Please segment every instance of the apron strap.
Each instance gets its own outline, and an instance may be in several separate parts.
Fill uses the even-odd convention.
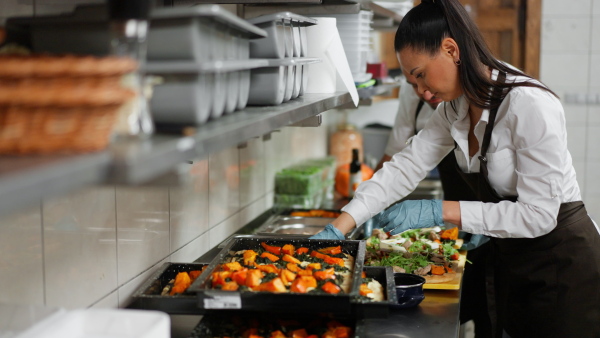
[[[501,101],[501,97],[503,89],[499,87],[495,87],[492,94],[492,102],[498,102],[498,106],[490,109],[489,119],[485,131],[481,149],[480,161],[488,162],[486,156],[490,141],[493,128],[494,128],[495,120],[499,106]],[[499,72],[497,81],[504,84],[506,77],[506,73],[503,72]]]

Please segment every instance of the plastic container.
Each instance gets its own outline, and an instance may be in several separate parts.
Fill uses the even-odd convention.
[[[250,44],[250,56],[253,58],[273,58],[296,57],[301,56],[302,40],[300,31],[302,27],[317,24],[315,19],[302,16],[288,12],[282,12],[256,17],[247,21],[265,30],[268,35],[266,38],[252,40]]]
[[[150,28],[148,32],[147,60],[186,60],[205,61],[218,59],[225,54],[226,45],[238,43],[238,48],[244,50],[238,55],[249,55],[249,44],[245,40],[268,36],[266,32],[216,5],[201,5],[190,7],[167,7],[155,8],[150,14]],[[72,13],[49,16],[9,18],[6,23],[7,31],[16,33],[18,43],[32,47],[33,52],[39,52],[105,55],[109,53],[110,41],[108,11],[104,4],[78,5]]]
[[[293,67],[294,80],[293,83],[293,89],[291,97],[293,99],[297,98],[300,94],[300,89],[302,81],[302,66],[298,65],[294,66]]]
[[[148,62],[146,69],[146,73],[158,75],[164,78],[164,83],[156,86],[151,101],[152,114],[156,123],[201,125],[211,118],[218,118],[225,112],[230,113],[237,109],[242,109],[246,106],[249,89],[249,75],[250,69],[267,65],[269,61],[258,59],[250,59],[199,63],[176,61]]]
[[[333,156],[337,159],[337,166],[348,164],[352,161],[352,149],[359,149],[359,158],[360,162],[364,162],[363,157],[363,141],[362,136],[355,126],[350,124],[347,124],[338,126],[338,130],[331,135],[329,154]]]
[[[312,164],[302,164],[286,168],[275,174],[275,193],[278,194],[301,195],[311,195],[311,196],[320,191],[322,186],[324,167]]]
[[[272,59],[268,60],[268,65],[251,70],[250,87],[248,101],[248,105],[278,105],[291,99],[293,95],[294,77],[294,73],[293,66],[305,65],[321,61],[317,58],[286,58],[284,59]],[[300,95],[300,89],[297,94]]]
[[[86,338],[90,337],[99,338],[170,338],[170,318],[166,313],[155,311],[120,309],[92,309],[68,311],[51,316],[20,334],[18,338]]]

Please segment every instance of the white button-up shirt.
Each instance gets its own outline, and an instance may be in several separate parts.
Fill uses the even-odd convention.
[[[403,149],[407,146],[407,140],[411,137],[415,135],[415,126],[418,132],[425,127],[426,123],[433,113],[434,109],[430,105],[425,102],[421,108],[418,118],[415,119],[416,115],[416,110],[420,101],[419,97],[415,92],[412,86],[405,81],[403,81],[400,88],[399,97],[399,105],[395,120],[394,125],[384,152],[387,156],[392,156]]]
[[[542,236],[555,229],[560,203],[582,200],[570,154],[567,148],[567,137],[564,112],[560,101],[549,92],[533,87],[515,87],[507,94],[498,110],[487,154],[490,184],[500,196],[518,196],[517,202],[503,201],[496,203],[489,203],[465,201],[460,202],[462,229],[467,232],[502,238],[529,238]],[[469,158],[468,133],[470,124],[467,99],[464,95],[450,103],[441,103],[425,126],[401,152],[397,153],[368,181],[361,183],[352,201],[342,210],[350,214],[359,226],[391,204],[408,195],[426,175],[432,169],[454,148],[459,168],[467,173],[478,173],[480,149],[473,157]],[[474,130],[480,148],[489,117],[489,111],[485,109]],[[516,77],[508,74],[507,81],[515,81]],[[498,73],[495,69],[492,73],[492,78],[496,78]],[[465,181],[465,189],[470,189]]]

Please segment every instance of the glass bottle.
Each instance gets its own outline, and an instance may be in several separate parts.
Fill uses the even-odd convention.
[[[352,198],[358,186],[362,181],[361,163],[359,160],[359,149],[354,148],[352,151],[352,161],[350,162],[349,171],[350,172],[349,177],[349,197]]]

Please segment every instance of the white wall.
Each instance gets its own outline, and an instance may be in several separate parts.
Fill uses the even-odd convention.
[[[584,201],[588,211],[596,220],[600,220],[600,152],[598,147],[600,143],[600,0],[543,0],[542,5],[542,30],[540,79],[560,96],[565,110],[567,125],[569,148],[572,155]]]

